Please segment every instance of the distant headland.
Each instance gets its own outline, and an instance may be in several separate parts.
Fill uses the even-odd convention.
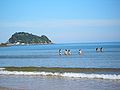
[[[13,34],[6,43],[1,43],[0,46],[4,46],[15,45],[24,45],[37,44],[53,44],[51,40],[49,39],[48,38],[48,37],[44,35],[40,36],[34,35],[29,33],[23,32],[17,32]]]

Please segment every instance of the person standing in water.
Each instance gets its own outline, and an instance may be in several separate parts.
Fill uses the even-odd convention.
[[[83,53],[81,49],[79,49],[79,53],[78,51],[79,55],[80,55],[84,54]]]
[[[101,47],[100,50],[100,52],[103,52],[103,47]]]
[[[96,52],[100,51],[99,50],[99,48],[96,48]]]
[[[62,52],[60,48],[59,51],[59,55],[62,55]]]
[[[68,51],[68,55],[71,55],[71,51],[69,49]]]
[[[67,49],[65,49],[64,54],[64,55],[68,55],[68,53]]]

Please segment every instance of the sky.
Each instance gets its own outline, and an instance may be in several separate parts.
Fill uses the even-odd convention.
[[[34,34],[39,36],[44,35],[48,36],[54,43],[71,43],[92,42],[120,42],[120,0],[0,0],[0,42],[7,42],[11,35],[15,33],[16,32],[26,32]]]

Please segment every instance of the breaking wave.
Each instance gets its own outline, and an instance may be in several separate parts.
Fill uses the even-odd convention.
[[[26,75],[31,76],[29,75],[34,76],[55,76],[64,77],[77,78],[81,78],[96,79],[109,79],[116,80],[120,80],[120,75],[112,74],[92,74],[78,73],[66,73],[68,72],[61,73],[55,72],[57,73],[49,72],[30,72],[16,71],[8,71],[0,70],[0,75]]]

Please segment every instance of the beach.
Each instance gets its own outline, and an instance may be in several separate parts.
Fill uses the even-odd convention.
[[[12,75],[8,76],[0,76],[0,86],[3,86],[8,88],[12,88],[16,90],[119,90],[120,88],[120,81],[118,80],[110,80],[96,79],[92,79],[72,78],[55,77],[43,76],[17,76]],[[11,90],[13,89],[9,89],[7,90]]]
[[[21,89],[16,89],[8,87],[4,87],[0,86],[0,90],[19,90]]]
[[[10,90],[12,88],[1,87],[0,85],[0,90]]]

